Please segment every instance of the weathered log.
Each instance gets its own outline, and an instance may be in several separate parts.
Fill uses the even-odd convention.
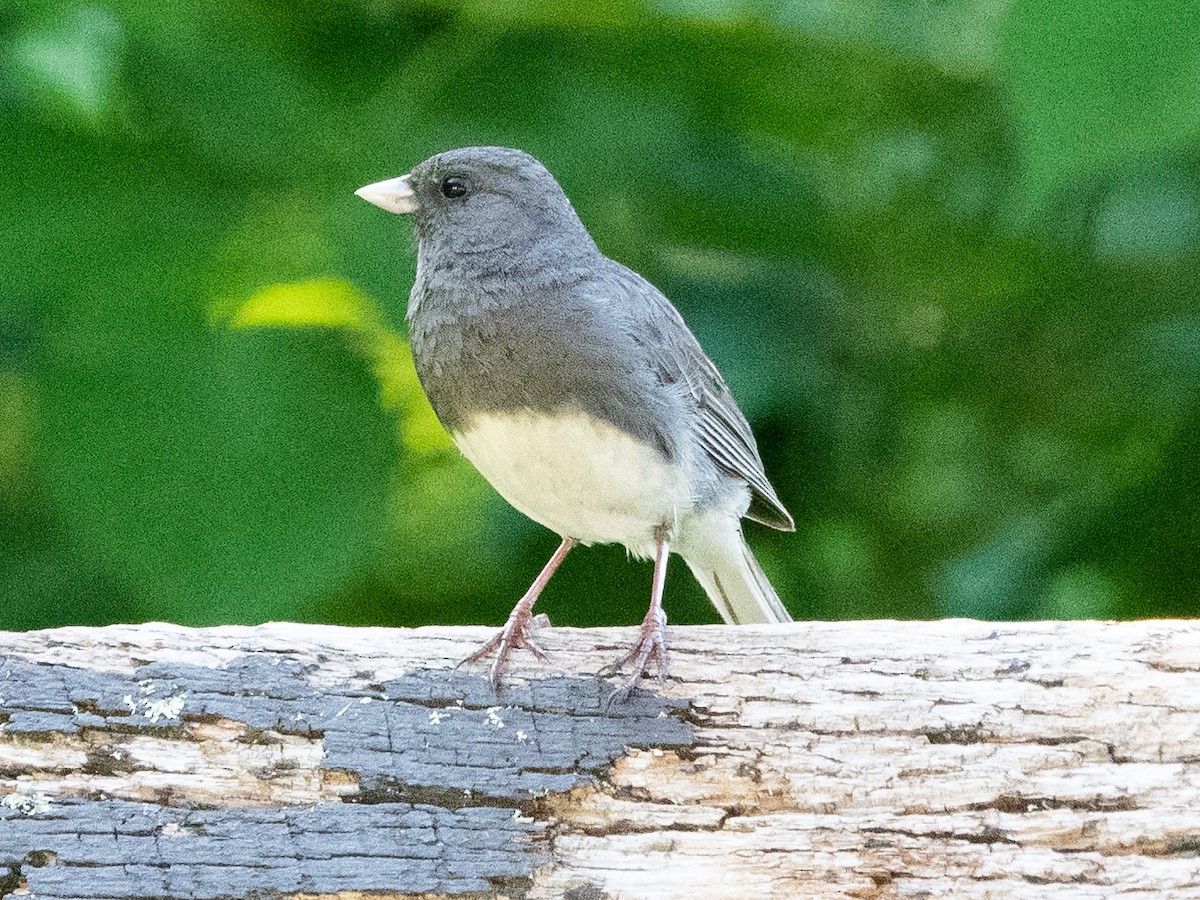
[[[626,702],[611,702],[612,685],[594,675],[632,640],[632,629],[544,630],[548,663],[518,653],[505,694],[494,697],[481,669],[451,667],[490,633],[481,628],[357,629],[286,624],[194,630],[158,624],[0,634],[0,897],[159,898],[498,896],[541,898],[1011,898],[1200,897],[1200,624],[1189,622],[1051,622],[1016,624],[945,621],[813,623],[766,627],[691,627],[671,629],[671,678],[647,682]]]

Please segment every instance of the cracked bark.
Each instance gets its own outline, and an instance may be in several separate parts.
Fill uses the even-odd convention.
[[[647,683],[628,704],[608,703],[611,686],[593,675],[631,641],[632,629],[550,629],[541,634],[549,664],[518,653],[506,694],[494,698],[481,669],[450,669],[490,632],[463,628],[398,630],[289,625],[192,630],[157,624],[0,635],[0,895],[66,898],[375,897],[684,898],[702,897],[1009,898],[1200,897],[1200,624],[1188,622],[945,623],[803,623],[788,626],[672,628],[670,680]]]

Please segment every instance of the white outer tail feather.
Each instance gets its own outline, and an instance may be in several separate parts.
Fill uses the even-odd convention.
[[[787,623],[792,620],[744,539],[739,519],[717,513],[710,513],[693,522],[680,537],[676,549],[686,562],[725,622],[729,624]]]

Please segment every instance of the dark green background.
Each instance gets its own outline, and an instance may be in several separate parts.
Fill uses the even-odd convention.
[[[500,621],[557,541],[506,507],[444,440],[415,386],[403,339],[403,309],[414,267],[409,225],[356,199],[351,191],[455,145],[494,143],[524,147],[556,173],[603,250],[648,276],[674,300],[726,375],[758,433],[769,474],[798,521],[795,536],[749,526],[750,539],[795,617],[1117,617],[1194,614],[1200,606],[1196,569],[1200,535],[1200,21],[1190,0],[1023,0],[787,2],[430,3],[348,0],[290,6],[277,0],[27,3],[0,7],[0,628],[160,619],[199,624],[287,619],[396,624]],[[560,624],[633,623],[643,614],[650,572],[611,546],[573,554],[542,607]],[[716,619],[684,567],[674,565],[667,606],[675,623]]]

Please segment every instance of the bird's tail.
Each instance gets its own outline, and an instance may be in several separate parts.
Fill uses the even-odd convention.
[[[726,623],[733,624],[777,623],[793,621],[743,538],[740,521],[730,516],[711,513],[696,521],[680,536],[676,547]]]

